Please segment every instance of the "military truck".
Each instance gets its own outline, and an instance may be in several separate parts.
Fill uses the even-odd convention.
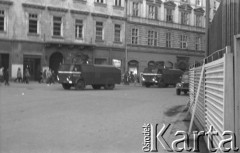
[[[86,85],[92,85],[93,90],[94,89],[101,89],[102,86],[105,89],[111,90],[115,88],[115,84],[120,84],[121,82],[121,71],[115,67],[114,66],[106,65],[102,65],[82,64],[64,64],[62,65],[61,65],[58,71],[57,79],[59,83],[61,83],[63,88],[67,90],[73,87],[78,90],[82,90],[84,89]]]
[[[146,68],[141,75],[142,86],[144,86],[149,87],[153,85],[157,85],[159,87],[169,87],[167,86],[172,85],[175,86],[180,80],[181,76],[183,73],[184,72],[178,69],[152,69]]]

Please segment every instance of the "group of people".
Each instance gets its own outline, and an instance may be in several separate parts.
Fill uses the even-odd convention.
[[[41,70],[40,74],[39,83],[47,83],[47,85],[51,85],[51,84],[55,83],[55,75],[54,71],[49,68],[47,69],[46,69],[42,72]]]
[[[128,72],[125,73],[123,77],[123,82],[126,86],[127,85],[131,83],[137,84],[135,83],[139,82],[139,79],[137,74],[133,74],[132,70],[130,73]]]
[[[9,86],[9,72],[8,68],[5,69],[4,67],[0,67],[0,82],[4,82],[5,84],[5,85]]]
[[[29,68],[27,68],[29,67],[25,68],[23,75],[23,76],[22,78],[22,73],[21,68],[18,68],[17,73],[17,78],[13,81],[18,82],[24,83],[28,84],[29,83],[30,75]]]

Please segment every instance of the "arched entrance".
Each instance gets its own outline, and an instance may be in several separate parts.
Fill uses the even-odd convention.
[[[138,74],[138,72],[139,62],[135,60],[132,60],[128,62],[128,70],[129,72],[133,72],[133,74]]]
[[[63,60],[63,56],[60,52],[57,52],[53,53],[50,57],[49,64],[49,68],[54,71],[55,74],[57,74],[58,69],[61,62],[62,64]]]

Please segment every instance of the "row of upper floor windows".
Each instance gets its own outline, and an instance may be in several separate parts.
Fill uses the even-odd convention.
[[[163,46],[167,48],[174,48],[187,49],[198,50],[196,51],[202,50],[202,38],[200,35],[196,35],[194,40],[190,40],[190,36],[185,33],[180,34],[176,37],[178,37],[178,42],[176,42],[176,39],[173,39],[175,34],[173,32],[169,31],[165,32],[165,36],[161,35],[161,39],[159,36],[160,36],[158,31],[152,30],[150,30],[146,31],[146,34],[142,34],[145,33],[141,31],[142,35],[140,36],[140,28],[135,28],[135,27],[131,29],[131,44],[135,45],[139,45],[158,46]],[[141,37],[145,36],[144,41],[146,42],[140,42],[140,37]],[[192,43],[190,48],[190,42]],[[162,39],[161,40],[161,41],[158,40]],[[163,44],[160,44],[161,43]],[[176,45],[173,45],[174,44]]]
[[[41,28],[40,15],[36,13],[28,13],[27,24],[28,33],[26,34],[33,36],[39,36],[41,33]],[[67,28],[64,28],[64,17],[55,15],[54,14],[51,18],[51,24],[52,22],[51,30],[51,34],[53,38],[59,38],[64,37],[64,30]],[[75,18],[74,23],[72,27],[72,30],[74,30],[75,39],[79,40],[83,40],[84,38],[84,34],[87,29],[86,21],[85,23],[84,20],[85,19]],[[105,31],[110,31],[106,28],[110,28],[106,26],[105,22],[101,21],[95,21],[95,40],[98,41],[104,41]],[[113,32],[114,42],[118,43],[122,43],[123,39],[123,23],[118,22],[120,23],[113,23]],[[0,32],[6,32],[7,30],[7,23],[8,21],[7,16],[5,10],[0,10]]]
[[[163,20],[167,22],[173,23],[177,23],[185,25],[191,25],[199,27],[204,27],[204,14],[202,13],[192,13],[192,11],[186,10],[179,10],[179,12],[177,15],[176,12],[177,10],[172,7],[164,7],[164,19],[161,19],[161,12],[162,14],[161,7],[160,7],[151,3],[147,4],[145,9],[146,11],[145,16],[144,16],[142,7],[143,7],[142,3],[140,2],[135,2],[135,1],[130,4],[131,8],[129,12],[130,14],[130,16],[137,17],[143,17],[148,19],[159,20]],[[191,20],[193,19],[194,21],[192,22]]]

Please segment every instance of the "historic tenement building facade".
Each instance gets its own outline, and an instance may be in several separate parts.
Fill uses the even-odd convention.
[[[104,64],[113,64],[113,62],[122,69],[124,66],[120,65],[124,59],[125,43],[124,45],[125,25],[125,18],[124,1],[96,0],[18,0],[0,0],[0,66],[9,67],[11,73],[11,77],[16,77],[17,68],[19,67],[23,69],[28,66],[33,80],[37,78],[41,69],[49,67],[56,71],[60,63],[70,63],[82,59],[87,58],[89,63]]]
[[[141,71],[149,65],[153,65],[164,66],[170,68],[176,68],[187,69],[189,64],[192,64],[194,61],[199,62],[204,57],[205,43],[205,1],[201,0],[129,0],[127,7],[127,27],[126,38],[128,53],[128,64],[131,70],[137,72]]]
[[[23,69],[29,66],[32,79],[37,79],[42,68],[50,68],[56,71],[61,63],[69,63],[83,61],[87,61],[94,64],[112,64],[120,68],[122,72],[129,71],[140,72],[149,65],[158,65],[170,68],[186,68],[195,61],[201,61],[204,55],[205,45],[204,35],[205,31],[205,4],[204,0],[37,0],[0,0],[0,66],[8,67],[12,78],[16,77],[17,67]]]

